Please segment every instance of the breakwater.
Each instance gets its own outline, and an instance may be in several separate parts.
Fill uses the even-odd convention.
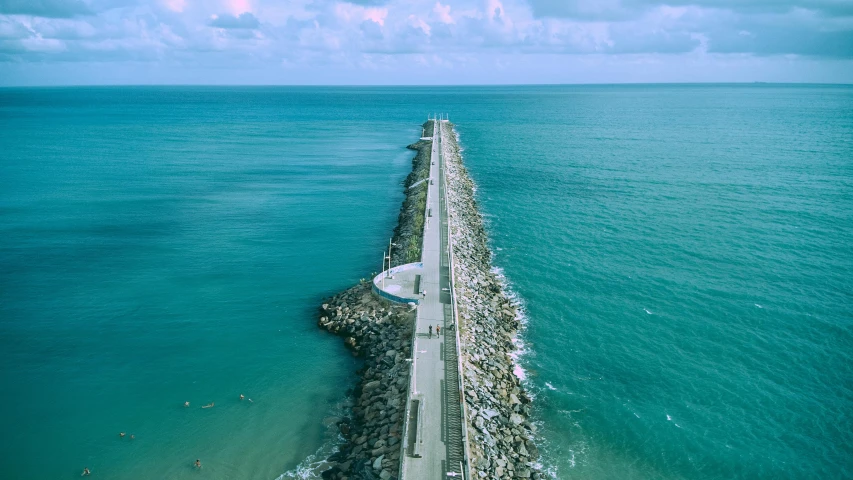
[[[531,398],[514,372],[513,352],[516,348],[513,341],[519,327],[518,312],[502,284],[493,272],[487,236],[475,197],[475,185],[463,164],[457,138],[452,123],[443,122],[442,149],[446,181],[448,220],[452,247],[454,287],[458,316],[468,437],[471,476],[477,478],[542,478],[542,473],[537,468],[538,450],[534,442],[535,427],[529,420]]]
[[[420,449],[400,444],[425,445],[428,465],[446,457],[442,472],[470,476],[480,478],[539,478],[535,463],[538,453],[533,441],[534,426],[528,421],[530,399],[513,373],[512,340],[518,327],[515,308],[491,270],[491,257],[483,224],[474,199],[474,185],[464,168],[451,123],[430,121],[424,125],[425,136],[440,139],[441,156],[431,140],[422,140],[408,147],[417,151],[404,186],[405,196],[393,238],[398,254],[391,259],[392,266],[423,260],[426,274],[435,285],[447,285],[447,295],[431,287],[430,305],[422,307],[388,302],[372,291],[370,282],[364,282],[323,302],[318,325],[341,336],[354,354],[366,359],[353,395],[352,415],[338,424],[345,443],[328,460],[329,468],[323,472],[323,478],[399,479],[402,454],[420,458]],[[426,413],[416,413],[418,409],[407,408],[406,401],[418,387],[409,377],[411,360],[415,358],[423,375],[431,376],[437,367],[443,371],[434,381],[423,385],[414,404],[427,402]],[[443,346],[415,336],[423,329],[437,322],[447,327],[457,323],[459,331],[444,335]],[[428,475],[419,462],[406,466],[406,478]],[[446,263],[452,268],[453,283],[446,273],[439,274],[439,263]],[[459,365],[456,353],[456,337],[460,338]],[[435,165],[441,157],[441,176]],[[457,371],[464,377],[460,385]],[[467,415],[460,411],[463,402]],[[434,191],[428,204],[429,190]]]

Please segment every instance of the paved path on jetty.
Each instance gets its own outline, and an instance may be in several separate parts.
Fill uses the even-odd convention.
[[[402,480],[446,479],[460,473],[460,464],[463,460],[462,417],[458,381],[455,331],[448,328],[453,322],[450,291],[449,262],[447,251],[447,217],[444,203],[443,158],[440,154],[442,122],[435,122],[428,189],[427,214],[424,231],[424,242],[422,255],[423,269],[420,288],[427,293],[418,308],[414,354],[414,391],[411,398],[421,403],[420,416],[415,422],[415,415],[410,415],[406,422],[409,429],[409,442],[414,449],[405,446],[401,467]],[[441,326],[441,336],[435,334],[435,326]],[[428,332],[431,325],[433,332],[431,338]],[[411,456],[416,451],[420,457]]]

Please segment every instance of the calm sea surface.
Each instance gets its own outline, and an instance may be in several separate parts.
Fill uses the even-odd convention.
[[[275,478],[303,473],[333,440],[328,418],[341,414],[341,402],[358,365],[338,339],[315,328],[318,301],[377,270],[402,197],[400,184],[411,167],[405,145],[416,140],[428,111],[449,111],[457,126],[495,249],[495,261],[526,309],[523,362],[535,401],[545,467],[557,478],[607,479],[756,478],[853,478],[853,87],[748,85],[451,88],[120,88],[0,89],[0,471],[5,479],[77,478],[84,466],[103,478]]]

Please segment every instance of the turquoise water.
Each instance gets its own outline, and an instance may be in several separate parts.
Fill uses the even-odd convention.
[[[853,118],[853,87],[719,85],[442,88],[97,88],[0,90],[0,399],[0,469],[7,478],[72,478],[85,466],[108,478],[273,478],[290,471],[331,440],[323,419],[336,413],[357,365],[337,339],[315,328],[317,302],[375,269],[396,217],[411,153],[402,148],[417,137],[427,111],[451,111],[487,218],[497,263],[526,307],[523,362],[542,428],[546,466],[559,478],[844,478],[853,476]],[[202,473],[190,467],[196,457],[205,464]],[[120,430],[135,434],[135,440],[117,438]]]

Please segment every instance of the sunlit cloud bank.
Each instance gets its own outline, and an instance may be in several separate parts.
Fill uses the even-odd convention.
[[[542,83],[696,81],[800,81],[853,82],[853,2],[836,0],[675,0],[664,3],[654,0],[352,0],[297,0],[282,2],[251,0],[0,0],[0,84],[114,83],[322,83],[326,84],[447,83]]]

